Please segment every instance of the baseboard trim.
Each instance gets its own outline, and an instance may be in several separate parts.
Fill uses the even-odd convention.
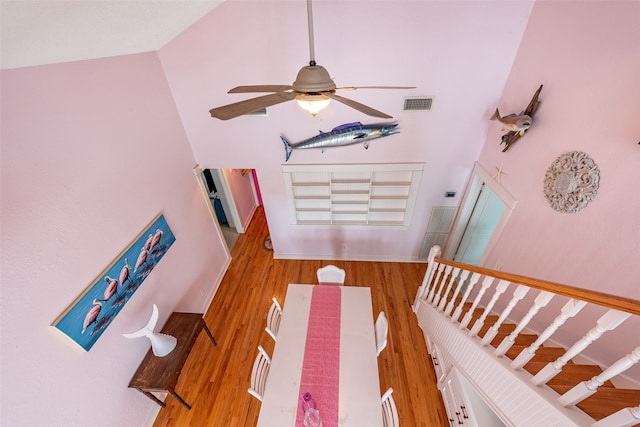
[[[377,262],[391,262],[414,263],[427,263],[427,260],[413,257],[409,258],[403,257],[387,257],[381,258],[364,256],[360,257],[356,256],[346,256],[324,255],[316,254],[318,255],[308,255],[302,256],[298,254],[283,254],[274,252],[274,259],[299,260],[314,260],[337,261],[354,261]]]
[[[223,279],[225,274],[229,267],[233,257],[228,257],[224,266],[220,271],[220,273],[215,281],[215,284],[202,309],[202,313],[207,313],[212,302]]]
[[[146,420],[144,424],[144,427],[153,427],[154,424],[157,417],[159,413],[162,408],[161,406],[157,404],[153,404],[153,408]],[[158,398],[162,401],[164,401],[167,395],[166,393],[155,393]]]

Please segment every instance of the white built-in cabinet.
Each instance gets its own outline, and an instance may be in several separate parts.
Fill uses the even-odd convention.
[[[289,203],[292,223],[298,225],[338,225],[361,226],[409,226],[423,168],[421,164],[353,164],[331,165],[282,165]]]
[[[427,346],[436,375],[438,387],[440,391],[447,414],[449,425],[453,427],[501,427],[506,426],[489,407],[468,382],[446,354],[425,334]]]

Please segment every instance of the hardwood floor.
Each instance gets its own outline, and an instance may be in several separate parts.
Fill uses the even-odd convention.
[[[415,263],[399,263],[292,260],[274,260],[271,252],[264,249],[262,243],[269,230],[261,206],[256,213],[246,233],[240,236],[232,252],[233,260],[205,316],[205,320],[219,344],[214,348],[205,333],[200,335],[182,372],[176,391],[193,407],[188,411],[168,395],[165,407],[159,413],[153,426],[209,426],[240,427],[256,425],[261,403],[247,392],[250,374],[258,345],[262,345],[269,354],[273,354],[274,342],[265,331],[266,317],[273,295],[284,304],[287,283],[316,283],[316,269],[330,263],[346,270],[345,286],[369,286],[372,290],[374,317],[381,311],[385,311],[390,324],[388,344],[378,358],[381,394],[391,386],[398,409],[400,425],[407,427],[449,426],[423,336],[411,307],[417,289],[422,281],[427,264]]]

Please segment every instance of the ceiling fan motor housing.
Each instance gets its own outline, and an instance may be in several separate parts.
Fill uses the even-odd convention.
[[[294,91],[305,93],[318,93],[322,92],[333,91],[336,89],[336,85],[329,75],[328,71],[324,67],[317,65],[312,66],[304,66],[298,73],[295,81],[292,85]]]

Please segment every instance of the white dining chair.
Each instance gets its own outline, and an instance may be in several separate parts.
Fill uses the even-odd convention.
[[[385,348],[387,344],[388,326],[388,321],[384,312],[382,310],[379,314],[375,323],[375,337],[377,352],[378,356],[384,348]]]
[[[260,344],[258,347],[258,355],[256,356],[251,375],[251,385],[248,390],[249,394],[255,397],[262,402],[262,400],[269,371],[270,367],[271,359]]]
[[[277,336],[279,329],[281,319],[282,315],[282,309],[276,298],[274,296],[273,302],[269,310],[267,317],[267,325],[265,329],[268,334],[272,337],[274,341],[277,341]]]
[[[383,395],[381,399],[382,403],[383,421],[383,427],[399,427],[399,423],[397,409],[395,402],[392,395],[393,389],[389,388]]]
[[[328,265],[318,269],[317,274],[318,283],[323,284],[330,284],[343,285],[345,278],[346,274],[344,270],[333,265]]]

